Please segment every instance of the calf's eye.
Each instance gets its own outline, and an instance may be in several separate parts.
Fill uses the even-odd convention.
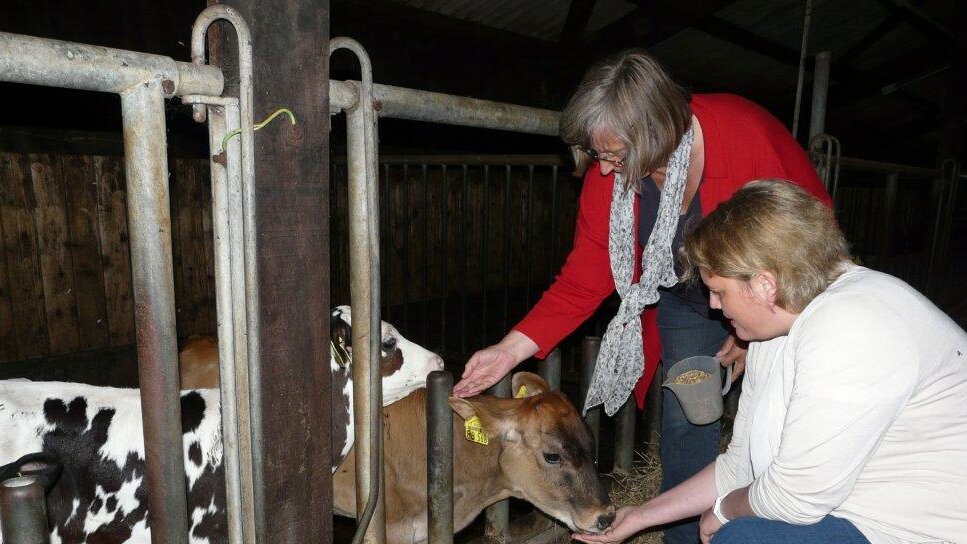
[[[390,337],[382,341],[382,349],[385,351],[390,351],[396,348],[397,344],[397,339],[394,337]]]
[[[543,458],[547,463],[555,465],[560,463],[560,455],[555,453],[543,452]]]

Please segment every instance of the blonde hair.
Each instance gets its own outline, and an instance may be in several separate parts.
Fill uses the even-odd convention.
[[[679,256],[687,277],[693,279],[699,270],[715,275],[748,281],[757,273],[764,270],[775,274],[778,286],[776,304],[789,312],[799,312],[841,274],[849,255],[846,241],[836,222],[832,210],[800,187],[788,181],[768,179],[749,182],[706,217],[686,236]]]
[[[628,185],[635,183],[644,176],[665,165],[691,123],[691,112],[688,92],[678,85],[655,59],[642,49],[632,49],[594,65],[586,74],[563,111],[560,126],[561,137],[571,148],[576,167],[574,175],[582,175],[593,162],[592,158],[580,148],[591,148],[591,137],[596,131],[609,130],[626,145],[628,154],[624,161],[623,171]]]

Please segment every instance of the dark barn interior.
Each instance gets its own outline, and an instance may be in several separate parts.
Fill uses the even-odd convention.
[[[967,192],[962,186],[967,87],[967,4],[954,0],[488,0],[332,0],[318,3],[328,14],[329,35],[354,37],[369,51],[376,83],[560,111],[586,69],[596,60],[630,47],[647,48],[690,92],[733,92],[757,102],[791,128],[804,148],[808,146],[816,55],[829,51],[831,60],[824,133],[838,139],[843,160],[835,209],[856,256],[864,263],[899,276],[920,289],[963,326],[967,326]],[[380,120],[382,318],[395,324],[405,336],[440,353],[456,375],[472,351],[493,342],[526,313],[552,279],[569,250],[580,183],[558,138],[390,119]],[[19,377],[121,386],[137,386],[120,112],[116,96],[0,82],[0,379]],[[172,231],[178,338],[214,332],[216,325],[207,129],[192,120],[189,106],[167,101]],[[0,31],[159,54],[188,61],[191,24],[206,2],[174,0],[6,0],[0,4]],[[329,134],[329,169],[329,263],[298,263],[298,268],[326,271],[332,305],[349,303],[345,116],[332,116],[302,130]],[[564,391],[577,392],[581,336],[597,334],[614,306],[607,302],[599,314],[564,344]],[[331,80],[359,80],[358,65],[348,55],[336,53],[329,64]],[[270,126],[258,137],[277,138],[280,131]],[[273,36],[255,36],[256,56],[260,42]]]

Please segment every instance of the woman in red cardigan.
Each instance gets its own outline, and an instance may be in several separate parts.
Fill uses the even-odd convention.
[[[829,204],[830,199],[805,153],[780,122],[756,104],[730,94],[694,95],[690,97],[651,56],[640,50],[630,50],[591,68],[562,113],[561,138],[571,147],[578,173],[585,173],[573,247],[559,275],[532,310],[499,343],[476,352],[468,362],[461,380],[453,389],[456,396],[472,396],[493,385],[519,363],[532,356],[543,357],[590,316],[616,288],[623,301],[604,335],[584,410],[600,404],[612,415],[634,390],[639,406],[658,368],[692,355],[717,355],[724,366],[735,363],[735,377],[744,369],[745,348],[737,341],[719,312],[710,311],[707,293],[699,282],[678,284],[675,257],[687,229],[752,178],[782,178],[795,182]],[[696,427],[685,419],[675,396],[666,391],[663,400],[661,447],[664,490],[674,487],[710,463],[717,455],[720,433],[719,423]],[[694,520],[665,530],[665,544],[693,544],[699,541],[697,524]]]

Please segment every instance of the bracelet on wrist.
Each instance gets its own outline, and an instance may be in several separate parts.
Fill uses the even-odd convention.
[[[729,522],[729,519],[723,514],[722,509],[722,501],[727,495],[727,494],[717,497],[714,503],[712,510],[713,515],[719,520],[721,524],[725,524]]]

